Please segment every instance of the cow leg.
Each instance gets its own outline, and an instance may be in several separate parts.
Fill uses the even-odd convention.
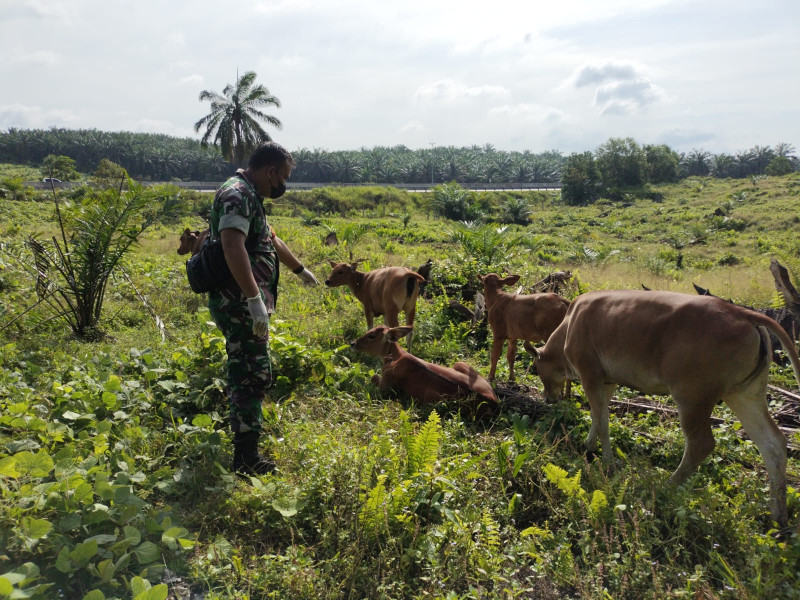
[[[412,328],[414,322],[416,310],[416,301],[412,306],[412,307],[404,311],[406,319],[406,325]],[[408,348],[410,352],[411,350],[413,338],[413,329],[407,336],[408,342]]]
[[[508,339],[507,360],[509,367],[510,374],[509,381],[514,382],[515,380],[514,367],[515,359],[517,352],[517,339]]]
[[[492,343],[490,372],[488,380],[492,381],[494,380],[496,371],[497,363],[501,354],[503,346],[505,339],[495,336],[494,335]]]
[[[374,318],[374,314],[370,311],[365,308],[365,315],[367,323],[367,330],[369,330],[373,328]]]
[[[782,528],[788,524],[786,468],[787,462],[787,446],[785,437],[775,424],[769,413],[765,391],[754,392],[751,386],[751,393],[747,394],[742,393],[725,398],[726,403],[730,406],[742,424],[745,431],[757,446],[767,467],[770,483],[770,508],[772,517]]]
[[[596,453],[598,436],[601,444],[602,459],[606,463],[610,463],[612,459],[609,431],[609,408],[610,399],[617,386],[616,384],[606,384],[601,381],[595,384],[587,382],[583,384],[585,393],[590,406],[592,424],[585,442],[586,449]]]
[[[388,310],[385,314],[384,319],[386,325],[392,328],[399,326],[398,312],[392,310]]]
[[[678,405],[679,418],[681,427],[685,440],[684,453],[681,462],[676,470],[670,477],[670,483],[678,485],[683,484],[711,452],[714,448],[715,442],[711,427],[710,417],[715,403],[695,398],[682,398],[675,395],[675,400]]]

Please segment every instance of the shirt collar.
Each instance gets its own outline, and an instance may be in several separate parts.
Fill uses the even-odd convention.
[[[259,193],[254,183],[247,175],[245,169],[241,168],[236,171],[236,175],[240,176],[244,180],[257,196],[259,199],[264,200],[263,196]]]

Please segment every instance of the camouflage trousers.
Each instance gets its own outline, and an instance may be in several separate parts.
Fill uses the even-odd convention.
[[[227,389],[230,411],[230,426],[233,433],[262,430],[262,405],[267,389],[273,384],[272,367],[268,345],[268,334],[259,338],[252,333],[252,321],[245,301],[230,300],[219,294],[211,293],[209,297],[209,309],[212,317],[226,339],[227,361]]]

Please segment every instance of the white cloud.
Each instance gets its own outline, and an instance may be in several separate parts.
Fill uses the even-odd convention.
[[[639,79],[632,81],[615,81],[599,86],[596,92],[594,104],[600,108],[600,113],[604,115],[619,115],[628,114],[646,106],[660,101],[666,98],[663,90],[646,80]]]
[[[186,37],[182,32],[174,31],[167,34],[166,39],[168,43],[171,47],[178,48],[182,48],[186,46]]]
[[[33,66],[53,66],[57,64],[61,61],[61,55],[49,51],[42,50],[26,54],[18,54],[12,57],[11,61],[15,64]]]
[[[64,1],[60,0],[5,0],[0,3],[0,8],[15,10],[13,9],[21,10],[23,14],[27,13],[40,18],[63,18],[68,16],[69,14]]]
[[[514,121],[521,122],[529,122],[555,124],[566,121],[567,117],[564,112],[556,108],[533,104],[520,103],[522,104],[510,105],[507,104],[490,109],[489,113],[490,117],[497,118],[503,118]]]
[[[505,88],[501,86],[488,85],[476,86],[468,86],[462,82],[449,79],[442,79],[437,81],[420,86],[416,91],[414,96],[416,100],[437,100],[449,102],[456,101],[463,99],[472,99],[484,97],[496,97],[509,95],[509,91]]]
[[[563,91],[570,88],[594,87],[595,92],[592,104],[597,107],[601,115],[625,115],[633,113],[651,104],[667,101],[668,97],[664,90],[649,79],[646,68],[631,61],[615,61],[611,60],[603,63],[592,63],[580,65],[557,89]]]
[[[275,58],[265,58],[259,61],[258,65],[260,70],[258,72],[270,70],[285,71],[293,71],[308,70],[313,64],[311,60],[306,56],[294,55],[285,55]]]
[[[179,60],[170,62],[168,66],[170,71],[181,70],[186,70],[193,67],[194,63],[188,60]]]
[[[177,85],[180,86],[189,86],[189,87],[202,85],[204,82],[204,77],[198,74],[194,74],[192,75],[186,76],[178,80]]]
[[[400,133],[420,133],[425,131],[424,125],[418,121],[409,121],[397,130],[399,134]]]
[[[262,0],[255,2],[253,7],[255,12],[270,16],[272,16],[289,13],[301,12],[310,7],[310,3],[305,0]]]
[[[575,87],[581,87],[594,84],[601,84],[611,81],[625,81],[635,79],[638,75],[638,70],[632,63],[618,63],[613,61],[602,65],[585,65],[579,68],[573,75]]]
[[[157,133],[170,135],[178,137],[195,137],[196,135],[193,130],[184,127],[180,127],[168,120],[148,119],[140,119],[129,126],[131,127],[124,126],[123,129],[135,132],[152,133]]]
[[[0,105],[0,129],[11,127],[28,128],[46,128],[54,126],[66,126],[77,127],[80,119],[72,110],[63,110],[43,109],[38,106],[30,106],[17,103],[10,105]]]

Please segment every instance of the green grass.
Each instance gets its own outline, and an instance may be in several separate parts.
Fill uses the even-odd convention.
[[[124,267],[136,289],[123,277],[115,277],[103,312],[108,338],[91,344],[75,340],[42,311],[23,312],[36,298],[24,241],[31,232],[45,238],[57,233],[50,202],[5,201],[0,208],[0,417],[0,599],[10,586],[38,598],[161,598],[189,587],[209,598],[767,598],[798,598],[800,541],[796,535],[780,541],[770,531],[765,468],[755,447],[737,437],[735,422],[716,430],[717,448],[684,488],[671,488],[666,481],[680,460],[684,444],[676,420],[655,413],[611,417],[611,436],[617,459],[611,471],[581,450],[591,419],[581,398],[548,407],[535,420],[506,413],[490,424],[477,424],[382,396],[369,381],[380,362],[351,352],[347,344],[366,329],[362,309],[347,289],[307,288],[284,269],[276,317],[271,324],[271,347],[279,378],[264,408],[269,435],[264,445],[277,462],[277,474],[244,483],[230,475],[231,454],[224,394],[224,344],[200,298],[188,289],[177,249],[179,230],[204,226],[194,212],[202,196],[168,222],[148,230]],[[774,301],[769,259],[776,256],[799,282],[800,248],[796,234],[800,178],[793,176],[750,182],[693,179],[661,188],[663,203],[638,199],[574,209],[533,195],[531,225],[509,227],[503,234],[524,239],[490,268],[522,274],[521,284],[531,285],[551,271],[569,269],[578,276],[580,290],[641,286],[690,292],[692,280],[726,297],[764,306]],[[329,273],[328,261],[364,257],[368,269],[391,264],[415,266],[432,257],[435,264],[429,287],[436,295],[419,301],[414,346],[420,356],[446,365],[464,359],[485,374],[488,370],[488,336],[457,320],[444,296],[476,281],[477,260],[464,260],[463,247],[451,238],[455,223],[428,217],[405,192],[390,192],[396,211],[348,200],[316,226],[279,204],[270,222],[320,280]],[[370,230],[352,246],[329,248],[322,243],[330,227],[339,232],[363,222]],[[795,531],[800,520],[800,463],[789,459],[789,511]],[[527,385],[540,386],[522,352],[517,376]],[[788,370],[774,367],[771,382],[797,389]],[[488,196],[485,203],[499,210],[503,198]],[[164,340],[151,311],[164,323]],[[508,374],[501,360],[498,379]]]
[[[23,181],[39,181],[42,177],[40,170],[38,168],[22,165],[6,163],[0,163],[0,180],[8,178],[11,179],[20,179]]]

